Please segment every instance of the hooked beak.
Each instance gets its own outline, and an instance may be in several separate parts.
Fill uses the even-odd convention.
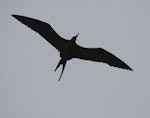
[[[75,37],[77,38],[79,34],[79,32]]]

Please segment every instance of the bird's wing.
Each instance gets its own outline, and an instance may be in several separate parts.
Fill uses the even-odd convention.
[[[111,66],[117,67],[125,69],[132,70],[128,65],[114,55],[107,51],[101,48],[84,48],[80,46],[76,45],[74,51],[74,58],[78,58],[81,59],[94,61],[106,63],[110,65]]]
[[[33,30],[37,32],[38,33],[50,43],[57,49],[60,51],[61,51],[64,45],[67,40],[64,39],[57,34],[49,24],[35,19],[23,16],[16,15],[12,15],[12,16],[21,22],[29,27]]]

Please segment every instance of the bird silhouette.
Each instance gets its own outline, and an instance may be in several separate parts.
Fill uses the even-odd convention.
[[[59,79],[60,80],[64,71],[67,61],[73,58],[77,58],[86,60],[90,60],[93,61],[106,63],[110,65],[111,66],[118,67],[123,69],[132,70],[128,65],[114,55],[107,51],[101,48],[86,48],[79,46],[76,42],[76,40],[78,36],[78,34],[75,36],[70,39],[72,40],[67,40],[59,36],[53,29],[49,24],[42,21],[24,16],[16,15],[11,15],[15,18],[30,28],[38,33],[52,45],[60,52],[60,56],[61,58],[57,66],[56,67],[55,71],[57,70],[60,65],[62,65],[62,71],[60,76]]]

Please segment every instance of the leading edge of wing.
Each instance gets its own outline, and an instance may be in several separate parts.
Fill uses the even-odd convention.
[[[61,51],[63,47],[64,43],[68,40],[66,40],[59,36],[49,24],[39,20],[31,18],[25,16],[17,15],[13,15],[11,16],[15,18],[22,23],[38,33],[44,38],[57,49]]]
[[[133,71],[131,67],[130,67],[124,62],[120,59],[116,57],[116,56],[105,50],[101,48],[84,48],[78,45],[77,45],[75,50],[76,50],[74,54],[74,57],[77,58],[81,59],[94,61],[106,63],[110,65],[111,66],[118,67],[124,69],[130,70]]]

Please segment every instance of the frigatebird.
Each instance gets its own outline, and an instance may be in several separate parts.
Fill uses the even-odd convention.
[[[60,76],[59,79],[60,80],[64,71],[65,67],[67,61],[73,58],[77,58],[86,60],[90,60],[93,61],[106,63],[110,65],[111,66],[118,67],[123,69],[132,70],[128,65],[114,55],[107,51],[101,48],[85,48],[80,46],[76,43],[76,39],[77,39],[79,33],[75,36],[72,37],[71,40],[67,40],[58,35],[54,30],[49,24],[42,21],[24,16],[16,15],[11,15],[15,18],[33,30],[38,33],[44,38],[51,44],[60,52],[60,56],[61,58],[57,66],[56,67],[55,72],[62,63],[62,71]]]

